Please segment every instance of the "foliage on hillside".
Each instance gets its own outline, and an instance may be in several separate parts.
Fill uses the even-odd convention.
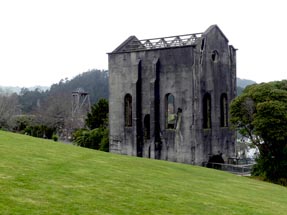
[[[72,92],[80,88],[84,89],[90,96],[90,100],[92,104],[96,103],[100,98],[108,98],[108,72],[99,70],[90,70],[92,71],[85,72],[77,76],[70,80],[64,79],[60,80],[59,83],[52,85],[49,90],[43,91],[39,89],[31,90],[27,88],[22,89],[19,95],[19,102],[23,113],[28,114],[36,112],[43,106],[46,108],[52,106],[62,105],[57,109],[62,109],[62,111],[71,111],[71,98]]]
[[[79,88],[83,89],[90,94],[90,99],[92,104],[96,103],[100,98],[103,98],[108,99],[108,71],[104,70],[90,70],[92,71],[85,72],[77,76],[70,80],[66,79],[65,80],[61,80],[58,84],[55,84],[51,86],[49,94],[53,96],[54,95],[59,93],[59,92],[63,93],[69,97],[69,101],[70,101],[71,95],[72,92]]]
[[[237,86],[237,95],[241,95],[244,89],[245,88],[243,88],[239,86]]]
[[[7,215],[44,215],[48,214],[59,215],[67,214],[92,215],[96,214],[105,215],[111,214],[122,215],[126,214],[163,215],[169,214],[224,215],[244,215],[248,214],[271,215],[286,214],[287,208],[287,190],[283,187],[210,169],[177,163],[127,156],[123,156],[86,149],[67,144],[62,144],[42,139],[0,131],[0,215]]]
[[[254,173],[274,182],[285,184],[287,185],[287,106],[287,80],[279,81],[252,85],[247,87],[240,96],[239,96],[231,103],[231,120],[242,135],[250,139],[254,145],[258,147],[260,153]]]
[[[89,93],[91,104],[96,103],[101,98],[108,98],[108,71],[92,70],[81,74],[70,80],[66,79],[52,85],[48,90],[44,91],[38,88],[34,89],[22,88],[19,94],[0,95],[0,127],[7,129],[32,135],[38,137],[50,138],[54,135],[50,131],[66,136],[64,138],[69,138],[69,131],[79,127],[78,121],[84,121],[84,119],[72,119],[72,92],[80,88],[84,89],[85,92]]]

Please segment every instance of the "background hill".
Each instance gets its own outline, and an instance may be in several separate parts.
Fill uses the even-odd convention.
[[[240,95],[246,86],[251,85],[256,83],[256,82],[252,80],[244,79],[237,78],[237,95]]]
[[[61,79],[58,84],[53,84],[50,88],[45,91],[39,88],[32,90],[26,88],[22,88],[19,94],[19,98],[21,109],[24,113],[30,113],[40,108],[42,103],[46,107],[51,105],[61,103],[61,105],[71,111],[72,96],[72,92],[77,90],[78,88],[82,88],[85,92],[89,93],[91,104],[95,103],[101,98],[108,98],[108,71],[94,70],[90,70],[92,71],[85,72],[77,76],[70,80],[66,79]]]
[[[20,94],[20,93],[22,89],[22,87],[14,86],[0,86],[0,95],[10,95],[14,93],[19,94]],[[27,89],[31,91],[38,89],[40,91],[45,91],[49,89],[51,87],[43,86],[35,86],[27,88]]]
[[[77,76],[70,80],[66,79],[61,79],[58,84],[53,84],[49,89],[37,88],[36,89],[22,88],[18,94],[14,93],[8,93],[0,94],[0,128],[21,132],[25,132],[38,137],[46,137],[51,138],[52,133],[56,133],[61,136],[65,134],[65,138],[70,137],[70,133],[76,128],[82,127],[84,119],[89,109],[87,104],[85,109],[77,117],[72,119],[72,113],[73,105],[72,92],[76,91],[79,87],[89,94],[90,101],[91,105],[95,104],[100,98],[108,98],[108,71],[96,70],[91,70]],[[10,92],[14,88],[7,88],[6,90]]]
[[[108,99],[108,80],[109,76],[107,70],[94,70],[85,72],[71,79],[63,79],[49,87],[27,88],[22,88],[20,89],[16,87],[0,88],[0,127],[10,130],[21,132],[30,126],[34,127],[47,127],[49,131],[49,138],[53,132],[57,132],[61,136],[65,136],[66,140],[68,135],[69,137],[72,130],[83,126],[83,121],[89,108],[86,108],[80,118],[75,121],[72,117],[72,92],[77,90],[78,88],[82,88],[85,92],[89,93],[91,105],[95,104],[100,98]],[[238,96],[246,85],[255,83],[254,81],[237,78],[238,88]],[[47,136],[45,133],[41,132],[36,136]],[[27,133],[38,133],[38,129],[34,132],[30,131]],[[67,134],[63,134],[63,132],[68,132]]]
[[[255,84],[256,82],[252,80],[244,79],[237,78],[237,86],[244,88],[249,85]]]
[[[3,87],[5,86],[0,86],[0,94],[10,94],[15,93],[20,94],[24,91],[34,91],[45,92],[56,93],[59,91],[66,92],[70,95],[72,91],[76,90],[78,88],[83,88],[86,92],[90,93],[91,101],[93,104],[100,98],[108,98],[108,70],[97,70],[95,69],[90,71],[82,73],[75,77],[70,80],[66,79],[59,80],[59,83],[54,84],[48,87],[46,86],[36,86],[27,88],[23,88],[15,86]],[[238,92],[240,92],[247,86],[256,83],[256,82],[252,80],[244,79],[237,78],[237,82]]]
[[[108,99],[108,93],[109,95],[108,86],[108,71],[104,70],[90,70],[92,71],[85,72],[77,76],[70,80],[66,79],[67,80],[62,80],[57,84],[53,84],[50,89],[49,94],[53,95],[54,94],[58,94],[59,92],[67,94],[70,98],[73,91],[74,91],[79,88],[85,89],[84,90],[84,91],[90,94],[90,99],[92,104],[96,103],[100,98],[104,98]]]
[[[103,215],[108,214],[165,214],[216,214],[220,215],[229,214],[265,214],[272,215],[285,214],[287,210],[287,189],[280,186],[215,170],[196,166],[142,158],[111,154],[74,146],[7,132],[0,131],[0,214],[19,214],[23,215],[46,214],[58,215],[63,214],[99,214]]]
[[[38,89],[38,91],[49,91],[51,87],[55,91],[59,90],[59,85],[64,85],[63,89],[69,90],[69,92],[76,89],[80,87],[84,88],[87,92],[91,93],[93,103],[100,96],[108,99],[108,71],[104,70],[103,71],[94,69],[90,71],[82,73],[75,77],[70,80],[66,79],[63,79],[58,83],[51,86],[36,86],[23,89],[31,91]],[[20,94],[23,88],[15,86],[10,86],[6,87],[4,86],[0,86],[0,94],[10,94],[15,93]],[[237,78],[237,87],[244,88],[249,85],[256,83],[256,82],[252,80],[244,79]],[[99,96],[94,94],[93,91],[100,91]]]

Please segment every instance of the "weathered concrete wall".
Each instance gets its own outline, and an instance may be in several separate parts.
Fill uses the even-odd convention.
[[[236,89],[236,61],[235,48],[228,46],[228,41],[219,28],[213,27],[206,31],[196,45],[169,48],[128,52],[118,52],[109,54],[110,95],[109,99],[110,111],[109,118],[110,122],[110,152],[154,158],[159,159],[200,165],[208,160],[210,155],[221,153],[225,159],[234,154],[235,133],[228,126],[220,127],[220,98],[223,93],[227,95],[228,104],[235,97]],[[177,122],[175,128],[169,130],[166,126],[166,97],[170,93],[175,98],[174,105],[177,116]],[[206,92],[211,95],[211,127],[203,129],[203,98]],[[132,127],[125,127],[124,114],[124,96],[129,93],[132,97]],[[146,137],[145,123],[149,118],[150,137]]]

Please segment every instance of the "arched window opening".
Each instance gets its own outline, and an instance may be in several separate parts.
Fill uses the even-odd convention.
[[[132,125],[132,96],[129,94],[127,94],[124,99],[124,108],[125,114],[124,112],[125,120],[125,126],[127,127],[131,127]]]
[[[166,108],[165,112],[166,118],[166,128],[169,129],[174,129],[175,127],[176,119],[175,108],[175,104],[174,106],[175,99],[173,95],[171,94],[167,94],[166,97]]]
[[[148,113],[144,118],[144,135],[145,139],[150,139],[150,116]]]
[[[203,102],[203,128],[207,128],[205,129],[211,128],[211,97],[209,93],[207,93],[204,95]]]
[[[227,96],[224,92],[221,96],[220,101],[220,123],[221,127],[227,127],[228,125],[228,109]]]
[[[215,63],[219,61],[219,55],[218,51],[214,50],[211,55],[212,61]]]

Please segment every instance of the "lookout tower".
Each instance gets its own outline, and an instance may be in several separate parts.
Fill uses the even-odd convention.
[[[85,92],[82,88],[77,88],[76,90],[72,92],[72,116],[73,118],[82,117],[86,115],[91,109],[91,107],[89,93]]]

